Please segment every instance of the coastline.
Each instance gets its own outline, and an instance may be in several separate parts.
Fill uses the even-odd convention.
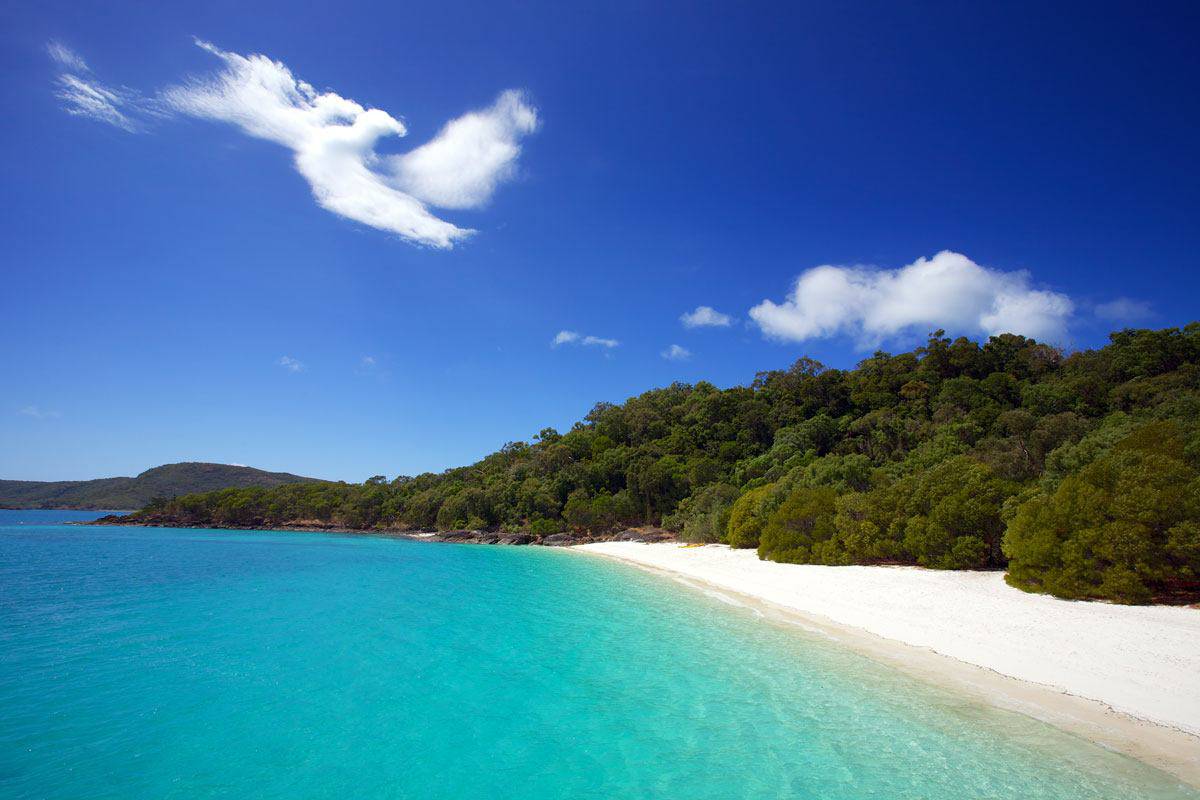
[[[472,529],[439,530],[403,528],[349,527],[312,520],[300,520],[276,525],[260,524],[243,525],[207,522],[193,524],[158,517],[131,519],[122,516],[110,515],[89,521],[76,521],[65,523],[71,525],[182,529],[330,533],[381,536],[447,543],[521,546],[567,547],[599,542],[618,541],[649,542],[674,541],[674,536],[656,528],[630,528],[611,535],[600,536],[568,532],[541,535],[528,533],[495,531]]]
[[[1003,583],[1002,573],[943,572],[909,567],[832,567],[763,562],[751,551],[732,550],[722,545],[687,547],[674,543],[598,542],[569,549],[623,562],[694,586],[733,596],[771,621],[817,631],[862,654],[935,685],[943,686],[985,704],[1024,714],[1154,766],[1200,788],[1200,652],[1200,610],[1183,607],[1145,607],[1069,601],[1021,592]]]

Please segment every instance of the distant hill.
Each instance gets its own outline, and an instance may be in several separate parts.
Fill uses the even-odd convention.
[[[268,472],[250,467],[198,462],[186,462],[159,466],[148,470],[135,477],[119,477],[80,481],[34,481],[0,480],[0,508],[41,509],[135,509],[146,506],[153,498],[165,498],[232,487],[274,487],[286,484],[320,482],[316,479],[283,472]]]

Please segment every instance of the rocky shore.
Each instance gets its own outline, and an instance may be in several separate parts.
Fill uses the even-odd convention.
[[[111,514],[94,521],[74,524],[137,527],[190,528],[198,527],[214,529],[344,533],[392,536],[423,541],[474,544],[523,545],[561,547],[612,541],[652,543],[675,540],[674,534],[655,528],[632,528],[609,534],[592,534],[565,532],[543,535],[519,532],[476,530],[449,530],[445,531],[377,528],[353,528],[315,520],[301,520],[275,525],[258,524],[242,525],[217,524],[206,522],[187,522],[172,518],[144,515],[134,519],[121,515]]]
[[[437,541],[482,544],[559,546],[569,546],[611,541],[651,543],[675,540],[673,535],[659,529],[628,529],[609,535],[593,535],[570,532],[563,532],[542,536],[525,533],[494,532],[474,530],[456,530],[435,532],[409,533],[407,535],[429,541]]]

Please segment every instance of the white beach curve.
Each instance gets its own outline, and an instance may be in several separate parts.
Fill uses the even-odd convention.
[[[933,652],[1007,676],[1098,702],[1135,718],[1200,737],[1200,609],[1187,607],[1127,606],[1093,602],[1075,602],[1023,592],[1006,585],[1001,572],[934,571],[911,567],[794,565],[759,560],[754,550],[735,550],[721,544],[687,548],[676,543],[600,542],[576,548],[689,578],[782,608]]]

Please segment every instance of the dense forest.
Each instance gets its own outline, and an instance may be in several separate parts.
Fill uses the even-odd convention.
[[[1018,335],[999,335],[982,344],[936,332],[917,350],[895,355],[879,351],[850,370],[831,369],[804,357],[788,369],[761,373],[750,385],[721,390],[706,382],[655,389],[618,405],[601,403],[566,433],[544,428],[529,442],[512,442],[474,465],[390,481],[379,475],[361,484],[307,483],[271,488],[241,488],[155,501],[134,519],[165,524],[263,526],[312,521],[358,529],[480,529],[524,532],[540,537],[568,530],[598,537],[630,526],[659,525],[692,542],[724,542],[776,561],[828,564],[912,564],[941,569],[1006,569],[1013,586],[1070,598],[1105,598],[1120,602],[1193,601],[1200,596],[1200,322],[1181,329],[1120,331],[1103,349],[1067,353]]]
[[[287,473],[266,471],[245,466],[199,462],[184,462],[163,465],[146,470],[135,477],[116,477],[77,481],[34,481],[0,480],[0,508],[39,509],[134,509],[143,507],[154,498],[207,491],[231,487],[272,487],[290,483],[315,481],[315,479]]]

